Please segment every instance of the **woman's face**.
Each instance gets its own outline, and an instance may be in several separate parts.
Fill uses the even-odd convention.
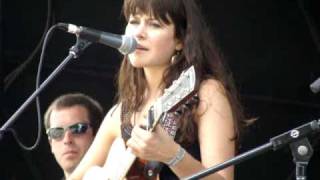
[[[136,38],[138,45],[136,49],[133,53],[129,54],[129,59],[131,64],[135,67],[151,67],[168,66],[171,58],[175,51],[182,49],[182,45],[179,40],[175,39],[175,26],[171,23],[167,25],[161,22],[154,18],[144,14],[137,14],[130,16],[128,23],[126,27],[126,35],[132,35]]]

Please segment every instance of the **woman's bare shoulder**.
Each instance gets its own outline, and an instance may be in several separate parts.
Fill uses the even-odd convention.
[[[202,97],[200,96],[205,96],[207,98],[217,94],[224,95],[225,95],[225,89],[222,83],[219,81],[215,79],[209,79],[202,81],[200,85],[199,94],[200,98]]]
[[[217,111],[224,110],[220,108],[225,108],[229,109],[229,101],[226,95],[226,91],[223,85],[220,81],[213,79],[209,79],[203,81],[200,86],[199,93],[198,92],[200,102],[199,105],[198,109],[198,113],[201,115],[205,113],[210,109],[214,108]]]
[[[110,133],[114,136],[118,136],[120,133],[120,128],[121,122],[120,118],[121,110],[121,104],[116,104],[109,110],[104,119],[101,125],[101,129],[104,129],[102,130]]]

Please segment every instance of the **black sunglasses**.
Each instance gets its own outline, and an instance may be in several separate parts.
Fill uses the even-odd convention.
[[[87,123],[77,123],[70,126],[64,128],[62,127],[55,127],[47,129],[46,134],[47,132],[48,137],[52,139],[61,139],[63,138],[66,131],[69,130],[70,130],[73,135],[76,135],[85,134],[88,129],[91,126]]]

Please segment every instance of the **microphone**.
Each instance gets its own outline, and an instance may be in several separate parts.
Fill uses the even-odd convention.
[[[317,93],[320,91],[320,78],[316,79],[311,85],[310,83],[310,88],[312,92],[316,94]]]
[[[67,32],[74,34],[83,39],[87,40],[91,42],[95,42],[99,43],[118,49],[120,53],[124,55],[132,53],[136,48],[137,47],[137,43],[135,39],[131,36],[114,34],[93,29],[81,26],[77,26],[72,24],[62,23],[58,23],[57,26],[61,29]]]

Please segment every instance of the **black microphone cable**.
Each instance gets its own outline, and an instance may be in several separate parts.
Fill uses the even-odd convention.
[[[56,26],[54,26],[49,29],[51,17],[52,17],[52,0],[48,0],[47,7],[47,16],[46,23],[44,29],[44,31],[39,42],[38,43],[35,48],[24,62],[18,67],[8,75],[5,77],[4,82],[4,91],[7,91],[8,89],[11,85],[17,78],[27,66],[34,58],[36,54],[39,50],[43,42],[42,50],[43,49],[42,55],[43,53],[48,40],[54,29],[56,29]],[[37,105],[38,127],[37,125],[38,129],[37,137],[34,144],[30,146],[29,147],[23,144],[19,139],[18,133],[12,128],[9,128],[5,131],[12,133],[13,137],[16,141],[17,143],[22,149],[30,151],[34,149],[39,145],[41,138],[42,130],[42,126],[40,106],[40,105],[38,98],[36,103]],[[40,62],[42,62],[42,60],[40,57]]]
[[[34,144],[30,146],[29,147],[23,144],[19,139],[18,135],[13,128],[9,128],[5,131],[11,132],[14,138],[18,144],[22,149],[30,151],[36,148],[39,144],[41,139],[42,129],[42,121],[40,105],[39,97],[37,95],[36,100],[37,111],[38,123],[38,131],[36,140]],[[37,75],[36,84],[36,89],[40,88],[39,87],[40,77],[43,61],[46,48],[49,40],[54,30],[57,29],[58,25],[54,25],[49,29],[44,38],[42,49],[39,62]]]

